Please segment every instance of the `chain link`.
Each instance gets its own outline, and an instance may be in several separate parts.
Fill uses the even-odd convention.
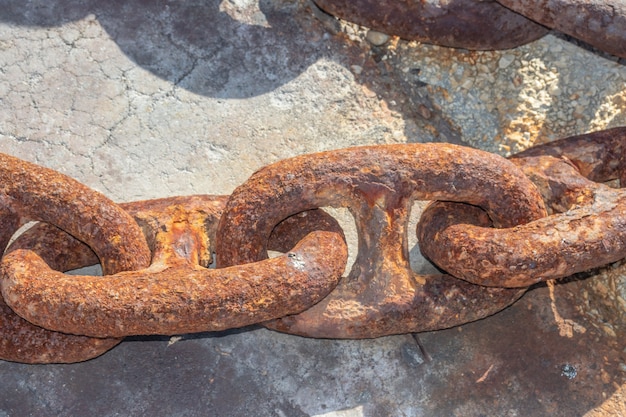
[[[618,57],[626,58],[626,7],[622,0],[555,0],[549,1],[527,0],[505,0],[487,1],[465,0],[392,1],[352,0],[313,0],[319,7],[330,14],[357,24],[406,39],[444,46],[478,50],[510,49],[535,40],[547,34],[549,29],[555,29]],[[583,21],[594,24],[579,24]]]
[[[569,138],[547,144],[516,155],[512,159],[540,190],[551,215],[513,228],[496,229],[477,226],[466,206],[449,203],[437,203],[425,211],[418,226],[418,237],[422,253],[434,261],[437,265],[455,276],[479,285],[502,287],[526,287],[539,282],[568,276],[611,263],[626,257],[626,191],[612,188],[596,181],[623,180],[626,172],[625,151],[626,129],[618,128],[606,132]]]
[[[528,222],[546,216],[541,196],[531,182],[512,163],[494,154],[447,144],[407,144],[359,147],[307,155],[284,160],[261,169],[233,192],[220,222],[217,239],[220,243],[217,248],[218,267],[257,261],[265,257],[265,243],[274,227],[281,219],[298,212],[319,207],[347,207],[354,217],[359,238],[358,256],[349,274],[329,296],[308,311],[269,324],[274,329],[306,336],[342,338],[361,338],[422,331],[452,326],[490,315],[509,305],[521,295],[519,290],[495,289],[488,290],[445,275],[417,275],[411,271],[408,259],[407,228],[411,206],[416,199],[427,200],[437,199],[466,201],[486,209],[496,223],[505,227]]]
[[[294,157],[268,166],[258,171],[229,196],[200,195],[115,204],[102,195],[57,172],[0,153],[0,243],[4,249],[18,228],[28,220],[41,221],[15,239],[5,252],[1,262],[0,355],[2,359],[28,363],[79,362],[100,355],[128,335],[173,334],[219,330],[259,323],[276,330],[314,337],[361,338],[445,328],[476,320],[501,310],[515,301],[535,282],[567,276],[626,257],[626,192],[601,183],[626,179],[626,127],[562,140],[533,148],[508,159],[485,152],[449,144],[414,144],[359,147]],[[421,251],[449,274],[419,275],[409,269],[407,231],[410,211],[416,199],[435,200],[422,214],[417,231]],[[358,235],[358,255],[348,275],[341,277],[347,258],[345,238],[339,224],[319,207],[347,207],[354,216]],[[97,263],[103,266],[104,277],[72,276],[61,272]],[[208,269],[215,251],[218,269]],[[267,250],[284,253],[268,260]]]
[[[342,0],[313,0],[317,5],[327,13],[357,24],[406,39],[450,47],[478,50],[510,49],[533,41],[549,33],[547,28],[493,1],[455,0],[403,1]]]
[[[226,196],[188,196],[130,203],[119,205],[142,226],[152,253],[150,266],[141,270],[97,277],[65,275],[52,269],[64,271],[98,263],[98,257],[89,247],[62,230],[47,223],[39,223],[18,237],[7,251],[2,261],[2,282],[3,296],[13,308],[4,314],[21,325],[20,332],[9,335],[22,339],[11,344],[18,349],[0,351],[4,359],[22,361],[45,361],[59,353],[54,362],[74,362],[88,359],[102,353],[112,346],[104,345],[101,338],[119,338],[127,335],[172,334],[222,330],[251,324],[302,311],[319,301],[335,287],[345,266],[347,254],[342,233],[334,220],[318,209],[283,221],[267,245],[272,249],[292,251],[278,258],[220,270],[208,269],[214,249],[215,230],[226,200]],[[37,360],[18,348],[33,340],[40,340]],[[64,343],[76,347],[70,353],[61,348]],[[72,334],[85,335],[90,338],[76,339]],[[27,320],[16,320],[16,313]],[[52,339],[57,341],[57,346],[49,344]],[[282,233],[292,236],[288,240]]]

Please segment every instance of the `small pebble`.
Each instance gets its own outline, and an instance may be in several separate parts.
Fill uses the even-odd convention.
[[[432,113],[425,105],[421,104],[417,107],[417,111],[420,116],[427,120],[431,118],[432,117]]]
[[[515,59],[515,55],[508,54],[504,54],[500,59],[498,63],[498,67],[501,69],[504,69],[508,67]]]
[[[367,41],[371,43],[372,45],[376,46],[380,46],[384,44],[389,40],[390,36],[386,34],[377,31],[371,30],[369,30],[366,36]]]

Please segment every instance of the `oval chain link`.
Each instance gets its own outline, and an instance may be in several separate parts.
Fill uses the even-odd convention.
[[[7,303],[17,314],[36,325],[59,332],[97,337],[120,337],[132,335],[169,335],[222,330],[244,326],[302,311],[323,299],[336,285],[345,266],[347,250],[341,233],[317,230],[311,231],[287,253],[276,258],[218,270],[205,268],[211,261],[214,232],[225,202],[224,196],[193,196],[144,201],[121,205],[142,225],[152,249],[152,262],[147,268],[99,277],[66,275],[54,270],[32,249],[21,249],[30,244],[19,242],[8,250],[2,261],[2,293]],[[36,230],[27,240],[45,241],[46,247],[39,246],[39,253],[46,248],[70,245],[70,235],[56,236],[49,229],[41,237],[41,230]],[[297,217],[290,228],[304,230]],[[66,260],[63,268],[83,266]],[[85,259],[85,248],[75,257]],[[331,228],[339,229],[330,221]]]
[[[149,250],[141,229],[131,217],[114,203],[99,193],[60,173],[4,154],[0,154],[0,234],[0,246],[3,251],[9,240],[19,227],[28,220],[44,221],[66,230],[90,245],[94,250],[107,274],[142,268],[149,263]],[[86,360],[99,355],[119,343],[122,339],[99,339],[63,334],[36,326],[16,315],[2,300],[0,304],[0,359],[31,363],[66,363]]]
[[[295,157],[264,167],[233,192],[218,226],[217,267],[257,261],[266,257],[265,242],[276,224],[283,218],[301,211],[327,206],[348,208],[355,218],[358,235],[358,253],[351,272],[328,297],[305,312],[280,319],[267,325],[277,330],[313,337],[363,338],[449,327],[490,315],[508,306],[522,294],[519,290],[490,289],[466,283],[448,275],[419,275],[412,272],[408,260],[407,227],[411,207],[415,199],[429,200],[436,199],[463,201],[485,208],[495,223],[506,227],[525,223],[546,216],[541,195],[520,170],[504,158],[485,152],[448,144],[409,144],[359,147]]]
[[[455,276],[479,285],[498,287],[526,287],[539,282],[563,277],[611,263],[626,257],[626,192],[594,181],[624,180],[625,170],[626,129],[620,128],[598,133],[574,137],[553,142],[516,155],[512,159],[536,185],[541,192],[547,206],[553,214],[547,217],[518,226],[504,229],[489,228],[478,225],[478,217],[469,215],[466,205],[440,202],[432,205],[424,212],[417,229],[421,252],[440,267]]]

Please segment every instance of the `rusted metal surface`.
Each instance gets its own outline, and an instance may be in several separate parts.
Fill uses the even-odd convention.
[[[305,236],[313,231],[329,231],[339,234],[345,240],[344,233],[337,221],[332,217],[320,209],[314,209],[294,214],[281,221],[272,231],[267,244],[268,250],[280,252],[286,252]]]
[[[499,3],[543,25],[557,30],[584,41],[598,49],[626,59],[626,3],[622,0],[495,0]]]
[[[119,344],[122,339],[112,338],[94,338],[83,336],[69,335],[44,329],[31,324],[14,313],[4,302],[0,299],[0,359],[8,361],[33,364],[54,363],[73,363],[85,361],[99,356]]]
[[[107,198],[75,180],[60,173],[4,154],[0,154],[0,204],[18,214],[22,220],[36,220],[50,223],[64,230],[88,244],[99,255],[105,274],[131,270],[149,265],[150,253],[143,234],[131,216]]]
[[[405,39],[413,40],[445,46],[481,50],[509,49],[538,39],[547,33],[548,29],[493,1],[467,0],[444,0],[422,1],[404,0],[386,1],[362,0],[314,0],[319,7],[330,14],[341,18],[391,35],[395,35]]]
[[[122,339],[118,338],[96,338],[62,333],[49,330],[34,325],[17,315],[0,296],[0,359],[10,361],[33,364],[50,363],[72,363],[84,361],[97,357],[119,344]],[[43,233],[31,233],[36,230],[42,231],[50,229],[52,235],[63,235],[68,237],[66,245],[60,240],[54,240],[55,245],[60,242],[62,246],[46,247],[43,253],[62,253],[64,256],[56,257],[54,267],[62,271],[93,264],[98,263],[98,258],[88,246],[48,223],[39,223],[20,236],[31,236],[35,239],[23,239],[19,237],[14,243],[23,248],[40,246],[46,243],[36,239],[37,235],[43,236]]]
[[[622,188],[626,187],[626,126],[609,129],[575,136],[535,146],[513,156],[513,163],[515,158],[548,155],[556,157],[565,157],[576,166],[582,176],[594,182],[605,182],[620,178]]]
[[[148,264],[150,254],[143,234],[132,218],[107,198],[72,179],[55,171],[0,153],[0,240],[3,252],[6,245],[19,226],[27,220],[40,220],[54,224],[70,232],[90,245],[98,255],[105,271],[109,273],[140,268]],[[8,360],[32,363],[49,362],[73,362],[82,361],[98,356],[118,343],[119,339],[104,340],[64,335],[42,329],[16,316],[4,303],[0,301],[0,358]]]
[[[10,207],[6,206],[0,205],[0,255],[3,253],[9,242],[16,230],[18,230],[21,224],[21,220],[19,215],[13,211]]]
[[[319,301],[335,287],[345,266],[347,251],[342,234],[326,231],[314,231],[308,234],[287,253],[274,259],[218,270],[205,269],[211,260],[213,234],[224,203],[224,196],[192,196],[154,200],[123,205],[142,227],[153,254],[151,265],[142,270],[98,277],[85,277],[68,276],[53,270],[33,251],[12,247],[2,260],[3,272],[2,290],[6,301],[16,312],[32,323],[52,330],[95,337],[120,337],[128,335],[175,334],[228,329],[300,312]],[[44,247],[58,247],[58,237],[43,238]],[[61,262],[51,254],[50,263]],[[77,259],[88,259],[84,252]],[[297,222],[288,227],[299,229]]]
[[[0,296],[0,359],[24,363],[73,363],[88,360],[101,355],[121,342],[121,338],[96,338],[62,333],[48,330],[34,325],[17,315]],[[98,263],[98,257],[88,246],[52,225],[47,223],[38,223],[15,240],[13,245],[24,249],[31,248],[36,251],[41,248],[44,256],[49,255],[48,259],[56,270],[64,271]],[[37,239],[45,236],[64,236],[68,239]],[[52,243],[56,246],[45,246]]]
[[[626,128],[560,140],[517,155],[510,161],[493,154],[450,144],[413,144],[359,147],[296,157],[262,168],[229,197],[200,195],[127,203],[119,206],[61,174],[0,154],[1,241],[3,245],[26,219],[46,220],[22,234],[2,257],[0,287],[5,302],[0,304],[0,357],[25,362],[73,362],[99,355],[128,335],[175,334],[222,330],[261,322],[276,330],[313,337],[364,338],[450,327],[490,315],[513,303],[531,284],[606,264],[626,257],[626,193],[595,181],[625,180]],[[409,269],[406,225],[415,199],[447,201],[434,203],[424,212],[417,231],[423,253],[451,274],[417,275]],[[137,262],[152,261],[142,269],[97,277],[64,275],[61,271],[100,262],[106,273],[133,263],[129,253],[114,245],[126,238],[150,251]],[[336,221],[318,207],[347,207],[354,216],[358,234],[358,254],[348,276],[341,278],[347,256],[345,238]],[[267,249],[288,253],[267,260]],[[219,269],[208,270],[215,250]],[[125,230],[111,232],[110,222]]]
[[[523,287],[542,281],[564,277],[626,258],[626,192],[587,179],[584,174],[598,181],[607,181],[624,175],[625,128],[609,131],[565,139],[541,146],[519,154],[512,159],[538,187],[551,213],[549,217],[507,229],[492,229],[479,226],[468,214],[467,207],[448,203],[437,203],[427,209],[418,224],[418,236],[422,253],[443,269],[458,277],[477,284],[500,287]]]
[[[228,196],[204,195],[174,197],[118,204],[133,217],[144,230],[151,251],[155,252],[157,231],[163,221],[163,212],[167,211],[169,206],[177,205],[196,212],[197,221],[192,225],[194,232],[202,236],[203,251],[190,255],[195,257],[199,265],[207,267],[213,262],[209,255],[215,252],[215,238],[219,219],[225,207]],[[9,250],[24,249],[32,250],[46,262],[50,268],[59,271],[68,271],[98,264],[99,260],[97,256],[87,245],[60,229],[48,223],[37,223],[20,235],[11,245]],[[343,231],[335,219],[322,210],[317,209],[298,213],[283,220],[272,231],[267,248],[272,251],[287,252],[308,234],[314,231],[327,231],[337,233],[345,240]],[[163,248],[164,242],[162,238],[159,245]]]
[[[219,267],[255,262],[266,257],[267,240],[275,226],[280,220],[298,212],[324,206],[347,207],[355,218],[358,235],[359,252],[350,273],[329,296],[305,312],[276,320],[266,326],[282,331],[313,337],[362,338],[443,328],[478,319],[497,312],[517,299],[524,290],[485,288],[464,282],[447,275],[416,275],[409,268],[406,230],[410,209],[415,199],[442,199],[465,202],[485,208],[496,224],[507,227],[522,224],[546,215],[540,195],[530,181],[510,162],[496,155],[458,146],[442,144],[412,144],[360,147],[308,155],[285,160],[261,169],[232,194],[218,228],[217,261]]]

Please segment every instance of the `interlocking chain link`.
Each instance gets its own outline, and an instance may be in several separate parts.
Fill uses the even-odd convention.
[[[218,330],[258,323],[281,331],[316,337],[360,338],[444,328],[482,318],[509,306],[533,283],[600,266],[626,256],[626,196],[623,191],[601,183],[612,180],[626,181],[626,127],[545,144],[507,159],[478,150],[448,144],[415,144],[360,147],[294,157],[261,169],[229,196],[201,195],[116,204],[100,194],[59,173],[0,153],[0,245],[5,248],[17,229],[28,220],[41,221],[21,235],[7,248],[1,261],[0,358],[27,363],[74,362],[92,358],[115,346],[125,335],[172,334]],[[409,269],[406,226],[415,199],[438,200],[423,212],[417,231],[422,252],[449,274],[419,275]],[[344,234],[335,220],[318,207],[347,207],[354,216],[358,234],[358,254],[348,276],[341,278],[347,257]],[[59,272],[101,263],[105,277],[73,276]],[[284,253],[267,260],[268,249]],[[218,269],[208,269],[215,251]]]
[[[271,248],[286,251],[295,245],[289,253],[271,260],[218,270],[205,268],[211,261],[216,227],[225,203],[225,196],[188,196],[129,203],[121,205],[142,227],[152,251],[152,260],[149,268],[100,277],[65,275],[51,269],[66,270],[94,264],[99,261],[90,248],[60,229],[45,223],[38,224],[23,234],[11,245],[3,259],[3,295],[15,312],[28,320],[19,334],[23,342],[35,338],[29,322],[53,331],[36,333],[41,338],[59,340],[76,347],[72,357],[68,353],[58,362],[86,360],[107,350],[100,338],[142,334],[176,334],[220,330],[247,325],[301,311],[316,303],[335,287],[344,268],[347,255],[342,233],[334,220],[321,211],[314,211],[285,220],[269,243]],[[23,351],[3,354],[4,359],[24,361]],[[285,239],[280,233],[303,237],[302,242],[286,241],[290,246],[285,250]],[[67,334],[77,334],[91,336],[78,340]],[[50,356],[54,354],[41,342],[41,348]],[[93,344],[106,350],[94,352]],[[312,231],[313,226],[327,231]]]
[[[548,33],[547,28],[493,1],[457,0],[401,1],[358,0],[314,0],[319,7],[328,13],[354,23],[402,38],[444,46],[478,50],[510,49],[538,39]]]
[[[525,287],[539,282],[564,277],[626,258],[626,190],[615,189],[598,182],[620,179],[623,185],[626,171],[626,129],[619,128],[610,131],[560,140],[516,155],[512,159],[537,186],[552,214],[544,218],[508,229],[496,229],[473,225],[479,223],[473,219],[466,206],[449,203],[437,203],[425,211],[418,226],[418,237],[422,252],[439,266],[455,276],[480,285],[500,287]]]
[[[50,223],[67,231],[93,248],[104,271],[114,273],[142,268],[149,263],[150,253],[143,233],[131,216],[109,199],[72,179],[62,174],[0,153],[0,205],[3,216],[0,220],[0,241],[3,249],[21,224],[29,220],[36,220]],[[24,362],[75,362],[99,355],[119,343],[120,339],[106,340],[95,340],[79,336],[70,336],[51,332],[34,325],[18,316],[2,301],[0,305],[0,358]],[[37,280],[36,274],[30,278]]]
[[[347,252],[341,236],[335,233],[318,231],[311,232],[287,254],[270,260],[216,270],[201,267],[199,261],[209,247],[203,228],[208,227],[217,219],[214,200],[196,198],[181,202],[170,200],[144,202],[136,215],[138,219],[152,217],[148,238],[155,242],[150,266],[141,270],[97,277],[66,275],[51,269],[32,250],[12,249],[4,256],[2,291],[6,301],[16,313],[36,325],[59,332],[97,337],[121,337],[130,335],[175,334],[222,330],[235,327],[240,327],[302,311],[321,300],[335,287],[344,268]]]
[[[438,199],[464,201],[485,208],[496,224],[506,227],[525,223],[546,216],[541,196],[531,182],[512,163],[494,154],[448,144],[408,144],[360,147],[301,156],[281,161],[260,170],[233,192],[220,222],[217,251],[218,267],[257,261],[265,257],[265,243],[276,224],[283,218],[302,211],[324,206],[347,207],[354,216],[359,237],[358,255],[350,273],[330,295],[307,311],[272,323],[270,327],[286,332],[315,337],[360,338],[421,331],[451,326],[485,317],[506,307],[521,295],[520,291],[501,289],[488,290],[445,275],[422,276],[411,272],[408,260],[407,226],[411,207],[415,199],[428,200]]]

